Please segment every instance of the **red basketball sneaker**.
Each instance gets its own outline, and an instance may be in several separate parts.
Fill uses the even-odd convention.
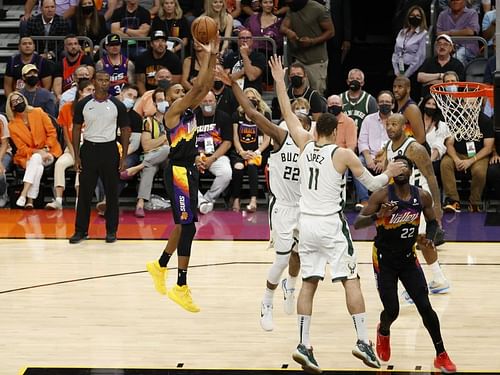
[[[378,356],[380,360],[385,361],[389,361],[391,355],[390,340],[390,335],[386,336],[384,336],[379,333],[380,323],[377,327],[377,331],[376,350]]]
[[[456,372],[456,366],[451,360],[446,352],[442,352],[435,358],[434,362],[434,366],[437,370],[438,368],[442,373],[451,374]]]

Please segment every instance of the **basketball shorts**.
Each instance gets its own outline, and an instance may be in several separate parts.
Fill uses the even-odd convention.
[[[173,216],[175,224],[188,224],[197,222],[198,190],[199,173],[197,169],[194,165],[174,165],[168,162],[166,173],[166,184],[171,202]]]
[[[277,254],[287,254],[292,251],[297,251],[297,247],[295,245],[298,241],[299,232],[298,234],[299,213],[299,206],[287,205],[280,203],[275,200],[272,200],[269,207],[269,216],[271,232],[271,235],[275,250]]]
[[[313,277],[318,277],[324,280],[326,265],[329,264],[330,268],[330,275],[333,282],[348,279],[358,278],[357,260],[347,222],[341,212],[330,216],[316,216],[304,214],[300,214],[299,225],[299,253],[301,264],[301,272],[303,280]]]

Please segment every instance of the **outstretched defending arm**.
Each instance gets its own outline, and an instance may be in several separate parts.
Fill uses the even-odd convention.
[[[284,79],[285,71],[282,66],[281,58],[275,55],[270,58],[269,63],[273,77],[275,81],[275,86],[280,107],[283,116],[286,124],[294,141],[299,147],[301,151],[302,151],[306,143],[312,140],[312,135],[303,128],[298,118],[292,110],[290,102],[287,93]]]

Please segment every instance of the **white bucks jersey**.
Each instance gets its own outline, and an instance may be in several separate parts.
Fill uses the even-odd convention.
[[[388,161],[393,161],[394,157],[398,155],[405,155],[409,145],[416,141],[413,137],[408,137],[402,145],[397,149],[393,151],[393,142],[390,140],[387,144],[386,148],[387,156],[386,156]],[[418,187],[422,187],[427,185],[427,181],[425,177],[420,173],[419,169],[414,166],[412,175],[410,177],[409,183]]]
[[[299,149],[294,142],[287,131],[287,135],[279,150],[272,152],[268,160],[269,170],[269,178],[270,190],[273,195],[278,201],[287,202],[294,205],[298,204],[300,196],[299,171],[298,161],[299,157]]]
[[[318,146],[313,142],[309,142],[305,147],[299,158],[299,165],[301,178],[300,189],[301,196],[300,201],[300,212],[305,214],[326,216],[337,213],[343,209],[344,204],[345,176],[337,172],[332,161],[332,157],[339,146],[332,144]]]

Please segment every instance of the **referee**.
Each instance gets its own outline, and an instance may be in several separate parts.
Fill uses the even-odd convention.
[[[80,174],[80,183],[75,224],[75,232],[69,241],[72,245],[87,239],[92,199],[98,177],[103,181],[107,204],[105,216],[106,224],[106,243],[115,242],[119,219],[118,195],[119,171],[124,170],[124,163],[126,152],[119,153],[116,141],[117,127],[121,129],[120,142],[123,150],[127,150],[131,131],[129,124],[126,108],[119,100],[108,94],[110,82],[110,75],[104,71],[98,71],[95,75],[95,94],[84,98],[77,103],[74,110],[72,141],[75,152],[75,168]],[[86,124],[83,134],[83,143],[80,149],[80,141],[82,124]]]

